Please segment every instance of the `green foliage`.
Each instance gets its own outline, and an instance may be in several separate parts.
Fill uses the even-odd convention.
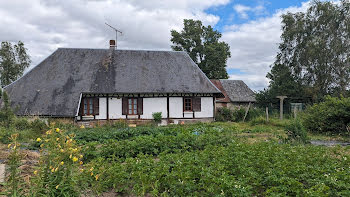
[[[297,93],[301,96],[305,96],[298,93],[298,89],[302,87],[305,94],[310,95],[317,101],[327,94],[333,94],[338,96],[341,94],[345,95],[350,79],[350,69],[348,65],[350,50],[350,46],[348,41],[350,38],[349,28],[350,20],[350,3],[347,1],[341,1],[337,4],[327,1],[312,1],[306,12],[289,13],[282,15],[282,28],[283,32],[281,36],[282,41],[279,47],[279,51],[272,69],[279,73],[271,74],[272,85],[277,85],[281,91],[291,91]],[[282,71],[279,67],[283,67]]]
[[[1,91],[1,98],[3,102],[3,106],[0,110],[0,125],[5,127],[8,128],[12,125],[15,118],[15,115],[12,109],[11,110],[10,102],[9,98],[6,92],[5,91]]]
[[[324,147],[306,146],[292,146],[287,144],[267,143],[246,144],[238,143],[231,143],[228,147],[216,146],[210,146],[202,150],[169,154],[159,154],[156,159],[152,156],[141,154],[134,158],[130,158],[122,162],[115,161],[107,162],[103,159],[97,159],[90,163],[94,173],[99,173],[100,177],[97,188],[104,192],[112,187],[122,195],[131,195],[144,196],[148,195],[161,196],[214,196],[218,195],[231,196],[319,196],[320,194],[328,196],[345,196],[350,195],[349,175],[349,156],[344,155],[336,149],[329,149]],[[339,155],[340,159],[335,159],[331,153]]]
[[[40,133],[48,129],[48,127],[44,121],[39,119],[40,118],[36,118],[32,123],[31,121],[31,126],[30,126],[33,131],[37,133]]]
[[[287,136],[286,142],[291,142],[304,143],[308,143],[309,140],[307,136],[307,132],[302,123],[299,119],[294,119],[296,120],[291,121],[291,123],[285,127],[286,132]]]
[[[156,123],[160,123],[162,119],[162,112],[156,112],[152,114],[152,116],[154,120]]]
[[[175,45],[171,46],[173,50],[178,51],[183,51],[187,52],[192,59],[210,79],[227,79],[228,75],[225,66],[226,68],[227,59],[231,56],[228,43],[218,41],[222,37],[221,33],[213,29],[210,25],[206,27],[202,25],[202,22],[198,20],[184,19],[184,27],[182,31],[178,32],[174,30],[171,30],[171,42]]]
[[[41,153],[39,165],[34,172],[34,176],[31,180],[31,196],[80,196],[80,191],[83,189],[79,183],[79,177],[81,172],[79,169],[82,164],[82,160],[83,156],[79,153],[80,149],[73,139],[74,135],[67,135],[58,128],[54,129],[52,128],[45,133],[47,134],[43,136],[43,139],[39,138],[36,141],[40,142]]]
[[[318,104],[314,104],[313,106],[309,106],[305,112],[302,117],[304,126],[311,132],[319,133],[323,133],[338,134],[347,132],[346,128],[350,123],[350,98],[342,98],[344,97],[339,98],[327,96],[325,99],[325,101]]]
[[[246,108],[245,107],[241,107],[233,110],[225,107],[221,108],[218,108],[217,111],[215,119],[217,121],[225,122],[227,121],[231,121],[238,122],[243,121],[246,112]],[[257,108],[250,108],[248,112],[247,116],[245,120],[247,121],[252,120],[263,114],[262,110],[261,110]]]
[[[18,135],[19,134],[12,134],[10,138],[11,144],[8,145],[10,154],[8,160],[9,169],[9,173],[7,182],[6,187],[6,195],[11,197],[22,196],[22,191],[20,185],[22,184],[20,178],[20,171],[21,159],[22,157],[18,150],[20,145],[17,141]]]
[[[13,45],[9,42],[3,42],[1,43],[0,52],[0,77],[1,87],[8,85],[23,75],[24,70],[30,65],[31,61],[26,49],[21,41],[20,40],[17,44]]]

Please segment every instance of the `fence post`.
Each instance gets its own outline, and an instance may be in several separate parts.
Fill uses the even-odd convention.
[[[266,107],[266,119],[268,123],[269,120],[268,107]]]

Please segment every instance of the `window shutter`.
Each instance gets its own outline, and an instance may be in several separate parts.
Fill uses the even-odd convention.
[[[82,98],[81,99],[79,111],[79,115],[82,116],[84,115],[84,100],[86,99]]]
[[[143,98],[138,98],[137,101],[137,107],[138,109],[137,108],[138,115],[142,115],[143,113]]]
[[[94,98],[94,104],[93,102],[94,110],[94,115],[99,115],[99,98]]]
[[[198,112],[202,111],[201,110],[201,97],[194,97],[193,100],[193,111]]]
[[[127,115],[128,113],[128,98],[122,98],[122,115]]]

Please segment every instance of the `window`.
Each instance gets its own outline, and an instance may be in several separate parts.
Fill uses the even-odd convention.
[[[122,98],[122,115],[142,115],[143,113],[143,98],[129,98],[125,97],[127,98]]]
[[[184,111],[192,111],[192,98],[184,98]]]
[[[83,98],[81,101],[81,107],[80,114],[83,115],[98,115],[99,113],[99,98]]]
[[[137,98],[129,98],[128,101],[128,115],[137,115]]]

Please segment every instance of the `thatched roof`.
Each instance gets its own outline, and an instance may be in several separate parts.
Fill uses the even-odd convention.
[[[199,68],[185,52],[161,51],[121,50],[99,49],[74,49],[62,48],[57,50],[51,55],[21,78],[5,88],[12,102],[12,106],[19,106],[18,115],[41,115],[74,117],[77,109],[81,93],[206,93],[221,94],[219,90],[213,85]]]
[[[256,102],[255,95],[255,93],[241,80],[233,80],[221,79],[219,80],[211,80],[213,84],[214,84],[218,87],[217,88],[221,90],[225,97],[225,98],[219,100],[219,102]]]

